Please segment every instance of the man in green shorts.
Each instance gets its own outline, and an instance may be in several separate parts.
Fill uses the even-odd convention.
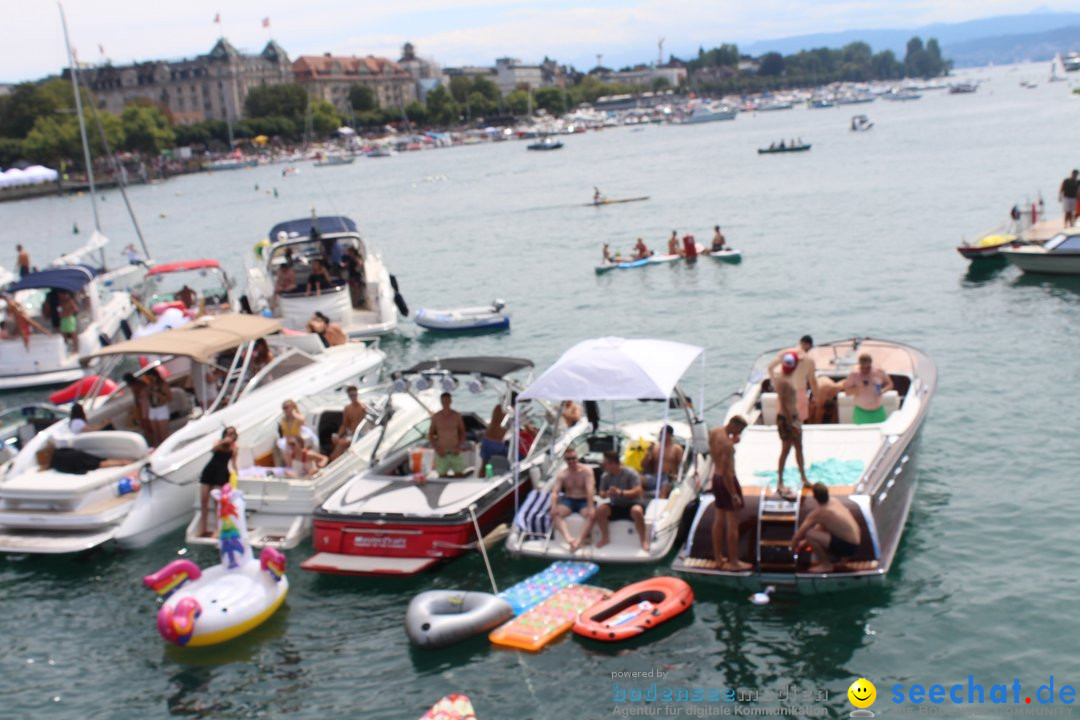
[[[437,473],[443,478],[451,474],[458,476],[464,475],[466,467],[462,450],[465,445],[465,427],[461,414],[451,409],[451,394],[445,391],[440,397],[442,409],[432,415],[428,439],[436,455],[434,466]]]
[[[859,356],[859,367],[845,379],[844,390],[846,394],[854,398],[853,424],[867,424],[884,422],[886,418],[886,411],[882,404],[883,393],[893,389],[893,384],[887,373],[873,366],[871,354],[864,353]]]
[[[65,339],[70,343],[71,351],[76,354],[79,352],[79,348],[77,328],[77,320],[78,304],[70,292],[61,292],[59,296],[59,313],[60,319],[59,330]]]

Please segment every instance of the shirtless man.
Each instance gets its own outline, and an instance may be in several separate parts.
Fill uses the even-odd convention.
[[[681,255],[683,254],[681,246],[677,235],[677,231],[673,230],[671,236],[668,241],[668,255]]]
[[[662,430],[657,442],[650,446],[642,462],[643,477],[645,490],[659,498],[667,498],[671,491],[673,482],[678,476],[684,453],[684,449],[678,442],[670,425],[666,425]],[[657,482],[657,472],[658,458],[661,444],[664,448],[664,456],[659,473],[659,482]]]
[[[854,404],[852,422],[857,425],[885,422],[887,415],[882,403],[883,394],[894,388],[890,376],[879,368],[873,367],[871,354],[863,353],[859,357],[859,367],[845,379],[843,388],[846,394],[854,397]]]
[[[451,393],[445,392],[440,395],[441,409],[432,415],[428,436],[429,441],[435,451],[435,469],[440,477],[447,477],[451,472],[458,476],[465,472],[465,461],[462,452],[465,441],[465,427],[461,414],[451,409]]]
[[[781,364],[782,374],[772,376],[772,384],[778,395],[778,406],[776,426],[782,445],[779,458],[777,494],[786,499],[794,499],[794,493],[787,490],[784,485],[783,474],[789,452],[794,448],[797,463],[803,487],[810,487],[805,473],[802,443],[802,420],[799,416],[797,405],[795,385],[791,380],[798,368],[799,359],[793,352],[784,353]]]
[[[741,487],[735,473],[734,445],[747,423],[743,416],[735,416],[724,427],[712,429],[709,435],[709,449],[713,467],[712,488],[715,509],[712,527],[712,537],[715,567],[723,570],[736,571],[748,570],[753,566],[738,559],[739,539],[739,517],[745,504]],[[727,552],[724,552],[725,539]]]
[[[804,335],[796,347],[781,350],[768,366],[768,373],[770,377],[775,376],[785,354],[794,353],[798,359],[798,366],[790,379],[796,391],[796,400],[800,419],[806,421],[810,416],[810,403],[805,390],[809,387],[814,397],[817,397],[819,391],[815,365],[813,361],[807,354],[813,346],[812,336]]]
[[[359,399],[359,392],[356,386],[350,385],[345,388],[350,402],[343,409],[342,423],[337,433],[332,435],[332,452],[328,460],[332,461],[338,457],[350,446],[352,437],[356,430],[363,421],[367,413],[367,408]]]
[[[481,462],[486,465],[493,456],[508,456],[508,449],[505,441],[510,426],[506,421],[507,415],[506,410],[501,402],[493,408],[490,420],[481,439],[480,452]],[[477,477],[481,476],[484,467],[477,467]]]
[[[591,469],[579,463],[577,451],[571,448],[567,450],[564,456],[566,467],[557,474],[552,488],[551,499],[552,515],[555,526],[567,543],[572,554],[584,543],[587,531],[591,530],[594,511],[595,478]],[[572,512],[578,512],[586,521],[581,536],[576,539],[572,538],[565,520]]]
[[[814,564],[809,568],[810,572],[830,572],[834,569],[833,560],[853,557],[858,551],[861,540],[861,531],[851,512],[839,502],[830,502],[828,487],[820,482],[813,485],[813,495],[819,506],[808,514],[795,534],[790,545],[791,551],[797,553],[801,543],[806,542],[812,547]]]
[[[634,260],[646,259],[653,254],[644,242],[642,238],[639,237],[634,247],[635,253]]]
[[[16,264],[20,278],[29,274],[31,270],[30,259],[29,252],[20,244],[16,244],[17,258]]]
[[[712,241],[711,250],[713,252],[719,252],[725,249],[725,244],[726,240],[720,229],[719,225],[714,226],[714,236]]]

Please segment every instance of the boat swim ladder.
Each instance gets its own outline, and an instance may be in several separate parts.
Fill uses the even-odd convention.
[[[803,494],[801,490],[793,501],[777,496],[769,496],[769,490],[767,486],[761,488],[759,499],[757,525],[757,564],[761,571],[795,571],[798,559],[798,552],[793,553],[790,548],[791,541],[797,531]]]

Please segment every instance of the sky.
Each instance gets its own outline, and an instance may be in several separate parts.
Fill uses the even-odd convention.
[[[259,51],[272,36],[293,59],[304,54],[373,55],[399,59],[403,42],[412,41],[419,55],[445,66],[493,64],[496,57],[510,56],[532,64],[546,57],[587,70],[603,55],[603,65],[617,67],[657,59],[659,39],[664,38],[664,57],[695,55],[699,46],[710,48],[726,42],[741,43],[813,33],[861,29],[913,28],[936,22],[957,22],[996,15],[1026,13],[1039,9],[1072,10],[1071,3],[1048,9],[1045,0],[704,0],[378,0],[289,0],[184,0],[176,3],[142,0],[64,0],[71,41],[81,62],[127,64],[136,61],[190,57],[207,52],[222,34],[243,51]],[[0,59],[0,82],[20,82],[58,73],[67,64],[57,5],[49,0],[0,0],[0,12],[5,30]]]

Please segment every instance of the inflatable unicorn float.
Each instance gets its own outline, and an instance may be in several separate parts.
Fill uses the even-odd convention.
[[[177,645],[195,647],[222,643],[254,629],[273,615],[283,602],[288,591],[288,581],[285,575],[285,556],[275,548],[265,547],[256,561],[248,541],[243,493],[227,484],[211,492],[218,505],[220,564],[202,570],[189,559],[174,560],[157,572],[143,578],[143,584],[165,598],[157,617],[157,629],[164,639]]]

